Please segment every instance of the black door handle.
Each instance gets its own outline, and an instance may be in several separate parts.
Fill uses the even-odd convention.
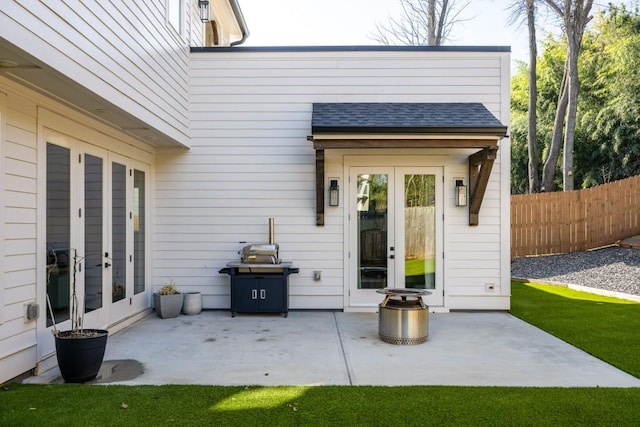
[[[108,262],[105,262],[104,265],[105,268],[108,268],[112,265]]]

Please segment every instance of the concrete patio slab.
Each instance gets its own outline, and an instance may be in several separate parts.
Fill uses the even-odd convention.
[[[416,345],[395,345],[382,342],[377,335],[377,314],[310,311],[292,311],[287,319],[278,315],[239,314],[233,319],[227,311],[204,311],[198,315],[164,319],[152,315],[110,337],[102,369],[95,383],[126,384],[296,385],[454,385],[487,386],[586,387],[640,387],[640,379],[633,377],[506,313],[494,312],[431,314],[429,318],[429,337],[425,343]],[[58,369],[54,369],[38,377],[29,378],[28,382],[61,382]]]

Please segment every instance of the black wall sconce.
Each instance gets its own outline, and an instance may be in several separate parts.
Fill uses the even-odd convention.
[[[198,0],[198,4],[200,11],[200,18],[203,23],[207,23],[210,22],[210,2],[207,0]]]
[[[462,179],[455,179],[455,198],[456,206],[467,206],[467,187]]]
[[[339,206],[339,191],[338,180],[336,179],[331,179],[330,181],[329,194],[329,206],[335,207]]]

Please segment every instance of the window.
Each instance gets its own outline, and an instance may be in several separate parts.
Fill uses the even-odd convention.
[[[183,0],[167,0],[167,20],[171,25],[179,34],[183,35],[184,23],[184,5]]]

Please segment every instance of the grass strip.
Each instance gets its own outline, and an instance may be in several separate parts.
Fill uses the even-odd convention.
[[[587,293],[558,286],[512,281],[511,313],[525,321],[549,333],[630,374],[640,378],[640,304],[630,301]]]
[[[43,425],[54,426],[207,425],[243,426],[342,425],[356,426],[427,425],[452,426],[576,425],[593,426],[603,425],[632,426],[640,419],[640,389],[598,388],[528,388],[411,386],[389,387],[367,386],[257,387],[190,386],[179,385],[153,386],[38,385],[12,384],[0,392],[0,425],[23,426]]]

